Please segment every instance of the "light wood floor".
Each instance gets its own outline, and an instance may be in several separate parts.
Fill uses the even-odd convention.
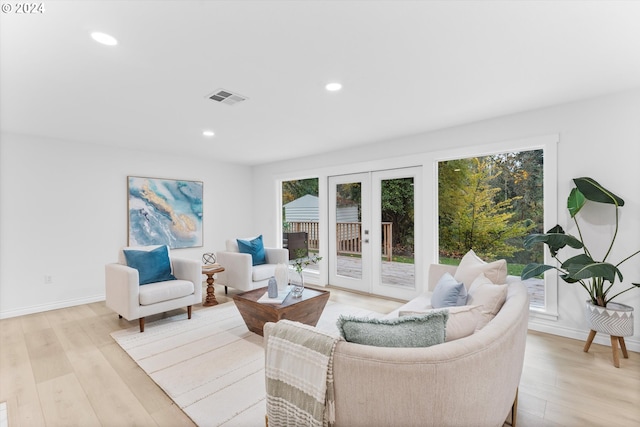
[[[194,425],[191,421],[109,336],[112,331],[137,326],[137,321],[129,322],[119,318],[102,302],[8,319],[0,320],[0,402],[7,402],[9,426],[168,426]],[[640,353],[629,352],[630,359],[621,359],[621,369],[612,367],[610,347],[593,344],[588,354],[582,351],[583,342],[530,331],[528,338],[524,367],[519,394],[518,426],[640,426]],[[381,312],[393,311],[400,303],[332,289],[332,300]],[[219,302],[229,301],[222,288],[215,288]],[[164,315],[170,316],[184,311],[178,310]],[[150,322],[163,316],[154,316],[146,320]],[[208,308],[199,306],[195,310]]]

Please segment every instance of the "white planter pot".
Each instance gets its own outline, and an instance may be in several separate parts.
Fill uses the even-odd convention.
[[[633,307],[622,304],[608,302],[607,307],[596,306],[589,301],[586,301],[585,311],[587,323],[590,329],[599,332],[605,333],[612,336],[622,337],[633,336],[634,330]]]

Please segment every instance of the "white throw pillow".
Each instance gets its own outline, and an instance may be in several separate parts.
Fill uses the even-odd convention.
[[[476,305],[472,306],[467,305],[463,306],[449,307],[441,309],[437,309],[421,311],[400,311],[398,316],[406,316],[424,314],[437,310],[449,310],[449,317],[447,321],[445,330],[446,334],[445,342],[447,342],[466,337],[474,333],[479,323],[483,320],[483,316],[481,312],[481,307]]]
[[[456,270],[454,277],[458,282],[464,283],[465,287],[469,289],[474,280],[482,273],[494,283],[498,284],[502,284],[506,283],[507,269],[507,265],[504,259],[488,263],[479,258],[474,252],[475,251],[471,250],[465,254]]]
[[[472,284],[469,290],[467,300],[469,305],[476,305],[481,306],[481,310],[483,318],[477,326],[477,331],[485,326],[500,310],[506,299],[508,288],[505,284],[499,285],[493,284],[485,275],[481,273]]]

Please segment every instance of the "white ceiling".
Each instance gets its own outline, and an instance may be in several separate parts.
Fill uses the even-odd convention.
[[[182,153],[253,165],[383,140],[640,87],[640,1],[586,1],[538,2],[502,1],[46,1],[43,14],[0,13],[0,130],[76,141]],[[220,87],[248,96],[249,100],[234,106],[217,104],[205,97]],[[109,47],[94,43],[89,34],[93,31],[107,32],[119,40],[118,46]],[[336,94],[325,91],[324,84],[338,80],[345,88]],[[214,129],[215,138],[202,137],[202,129]]]

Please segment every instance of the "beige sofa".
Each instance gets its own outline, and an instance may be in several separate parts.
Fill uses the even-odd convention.
[[[333,359],[336,426],[356,427],[361,426],[456,426],[502,426],[507,419],[515,403],[523,365],[528,319],[528,294],[526,288],[517,277],[507,276],[508,293],[506,301],[496,316],[482,329],[467,337],[426,348],[382,348],[340,341],[336,347]],[[444,271],[455,272],[455,267],[432,265],[429,274],[429,289],[432,290]],[[416,309],[427,304],[427,294],[409,302],[402,309]],[[265,327],[266,340],[272,324]]]

